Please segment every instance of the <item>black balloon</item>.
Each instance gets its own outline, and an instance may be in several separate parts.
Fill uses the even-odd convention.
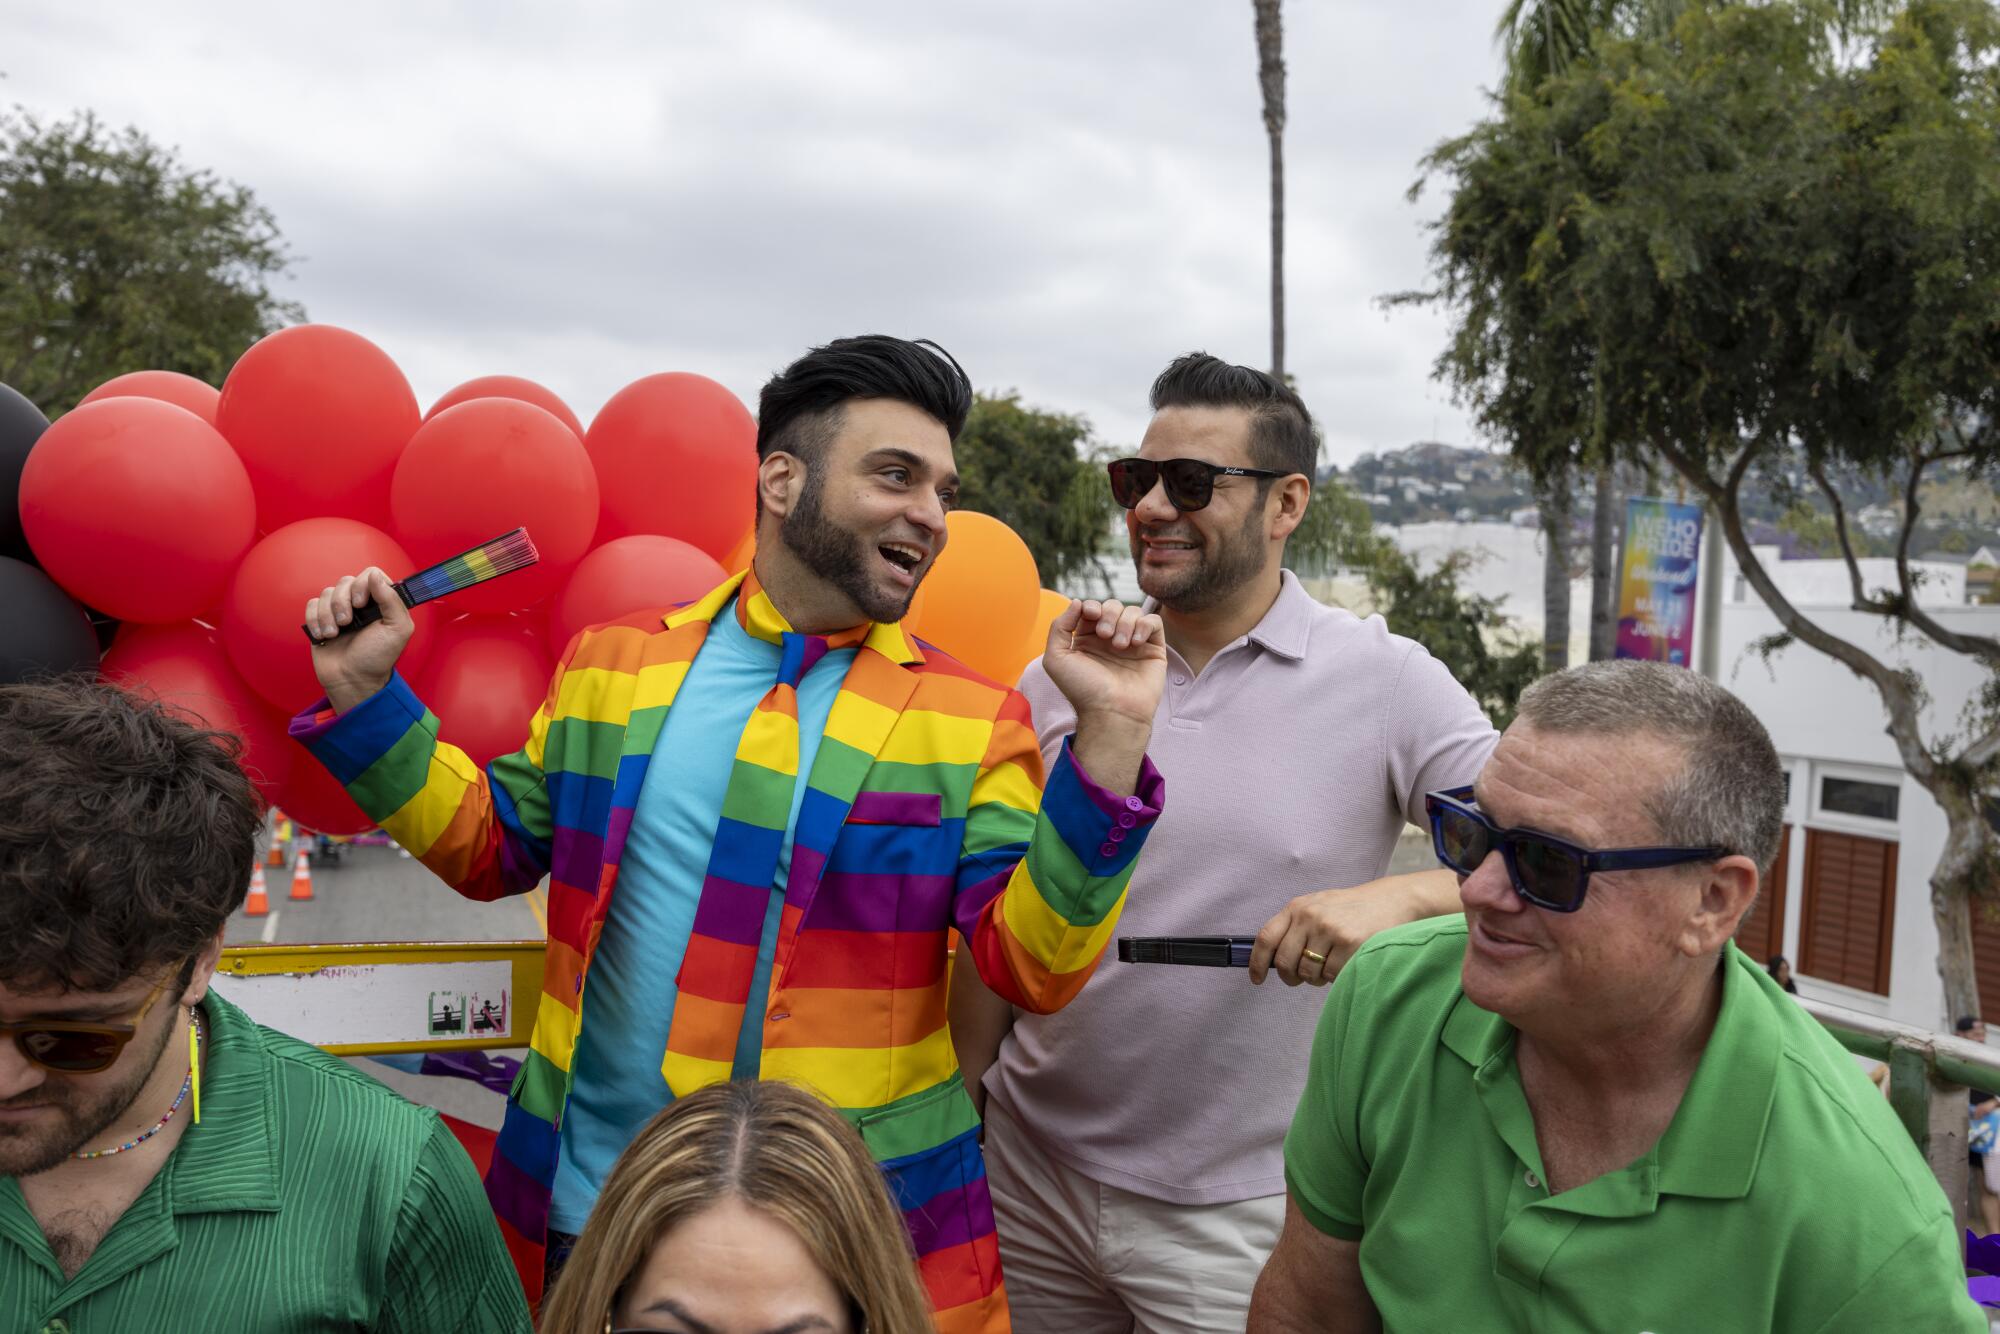
[[[0,686],[54,673],[94,672],[99,658],[98,638],[82,606],[39,569],[20,560],[0,556]]]
[[[49,424],[48,420],[28,399],[4,384],[0,384],[0,557],[11,557],[32,562],[33,556],[25,539],[19,514],[19,481],[29,451]]]

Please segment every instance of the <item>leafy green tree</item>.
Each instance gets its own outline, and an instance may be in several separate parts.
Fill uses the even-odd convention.
[[[1534,99],[1508,99],[1491,119],[1434,152],[1425,169],[1453,187],[1433,244],[1435,292],[1456,325],[1438,367],[1483,424],[1533,467],[1544,450],[1590,449],[1662,459],[1705,499],[1747,580],[1790,638],[1838,660],[1877,689],[1904,767],[1944,809],[1949,834],[1930,881],[1948,1012],[1977,1010],[1968,901],[2000,878],[2000,848],[1981,803],[2000,776],[2000,639],[1952,630],[1919,604],[1909,558],[1926,472],[1947,461],[1989,481],[2000,468],[2000,34],[2000,15],[1982,0],[1917,0],[1878,22],[1868,6],[1817,0],[1770,0],[1762,4],[1684,3],[1669,30],[1599,36],[1592,61],[1551,76]],[[1922,682],[1789,602],[1750,546],[1744,511],[1760,492],[1798,477],[1824,500],[1851,577],[1853,608],[1971,659],[1995,675],[1961,719],[1926,731]],[[1865,587],[1842,478],[1892,479],[1903,500],[1894,588]]]
[[[173,150],[159,147],[135,128],[112,133],[88,112],[52,124],[20,112],[0,115],[0,318],[0,381],[18,390],[53,418],[107,378],[136,369],[172,369],[216,384],[250,342],[304,314],[270,290],[290,264],[274,219],[247,189],[186,166]]]
[[[1115,510],[1106,476],[1087,421],[1081,416],[1043,411],[1023,406],[1016,392],[1002,395],[976,394],[973,409],[954,449],[961,477],[961,507],[998,517],[1022,537],[1034,555],[1044,587],[1091,568],[1108,535]]]

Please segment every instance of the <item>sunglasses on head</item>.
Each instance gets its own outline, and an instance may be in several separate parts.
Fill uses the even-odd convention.
[[[1202,510],[1212,501],[1216,478],[1226,476],[1281,478],[1292,474],[1270,470],[1222,466],[1191,458],[1158,459],[1124,458],[1107,464],[1114,501],[1125,509],[1135,508],[1158,482],[1164,485],[1167,499],[1176,511],[1185,512]]]
[[[1527,829],[1500,829],[1478,810],[1470,786],[1427,794],[1425,801],[1435,852],[1441,863],[1463,877],[1472,875],[1494,851],[1499,850],[1515,891],[1524,901],[1552,912],[1573,913],[1583,906],[1590,877],[1594,872],[1659,868],[1717,859],[1728,854],[1721,847],[1687,848],[1656,847],[1603,850],[1587,849],[1554,836]]]
[[[165,979],[154,986],[129,1024],[51,1020],[34,1020],[0,1024],[0,1038],[11,1037],[25,1059],[45,1069],[63,1074],[98,1073],[110,1067],[136,1033],[138,1026],[169,983]]]

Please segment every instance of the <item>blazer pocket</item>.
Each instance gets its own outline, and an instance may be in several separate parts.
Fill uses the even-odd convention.
[[[941,795],[932,793],[874,791],[857,793],[847,817],[847,823],[865,825],[887,825],[935,828],[941,826]]]

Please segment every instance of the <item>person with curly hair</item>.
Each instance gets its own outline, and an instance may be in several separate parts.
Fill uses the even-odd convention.
[[[310,1046],[256,1024],[211,989],[227,917],[244,900],[261,812],[229,736],[199,729],[157,705],[104,685],[74,680],[0,687],[0,1327],[12,1330],[200,1330],[207,1334],[277,1334],[310,1329],[527,1334],[528,1310],[471,1162],[438,1117]]]
[[[602,1334],[630,1329],[741,1332],[780,1330],[830,1334],[918,1334],[932,1327],[928,1305],[903,1221],[860,1135],[837,1113],[796,1085],[744,1080],[710,1085],[675,1101],[651,1120],[618,1159],[543,1309],[542,1334]]]

